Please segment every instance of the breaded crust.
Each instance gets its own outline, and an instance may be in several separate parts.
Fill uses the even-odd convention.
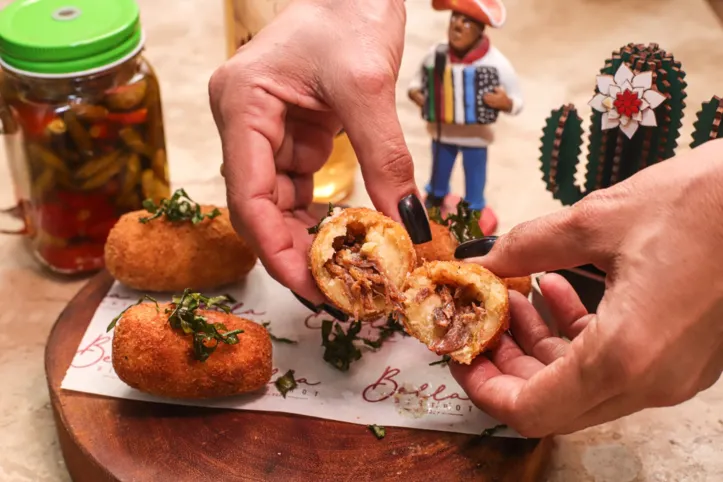
[[[423,244],[415,245],[417,260],[417,266],[421,266],[426,261],[455,261],[454,253],[459,243],[448,228],[434,221],[430,221],[430,225],[432,236],[432,240]]]
[[[161,217],[144,224],[139,222],[139,218],[150,216],[146,210],[140,210],[123,215],[112,229],[105,245],[105,264],[112,277],[131,288],[147,292],[181,292],[187,288],[196,291],[212,290],[239,281],[256,265],[257,256],[233,228],[226,208],[219,208],[221,215],[213,219],[205,219],[195,226],[190,222],[172,223]],[[202,206],[202,212],[207,213],[213,210],[215,206]]]
[[[373,319],[393,309],[381,298],[376,299],[374,309],[365,308],[359,299],[350,299],[345,289],[343,280],[331,274],[325,267],[326,262],[331,260],[336,252],[334,245],[335,239],[345,237],[349,229],[353,231],[361,230],[365,233],[363,242],[362,253],[378,262],[388,279],[397,289],[401,291],[406,275],[416,266],[416,255],[412,241],[403,226],[377,211],[365,208],[347,208],[324,221],[311,246],[309,255],[312,274],[320,290],[335,306],[351,316],[356,312],[360,320]]]
[[[461,262],[434,261],[426,263],[412,272],[405,285],[405,314],[402,318],[406,331],[433,350],[433,344],[445,335],[446,330],[434,325],[433,310],[442,306],[441,298],[434,292],[438,284],[469,287],[486,312],[484,316],[469,324],[471,336],[464,347],[449,354],[452,359],[463,364],[469,364],[479,354],[495,346],[500,337],[509,328],[509,302],[507,289],[503,281],[488,270],[477,264]],[[418,296],[423,289],[429,290],[432,294],[425,297]]]
[[[429,221],[432,233],[432,239],[430,242],[415,246],[417,257],[417,266],[421,266],[426,261],[452,261],[456,260],[454,253],[459,244],[457,240],[448,228],[433,221]],[[503,278],[508,288],[519,292],[528,297],[532,288],[531,277],[526,275],[525,277],[507,278]]]
[[[113,338],[112,361],[115,372],[123,382],[135,389],[158,396],[186,399],[198,399],[223,397],[250,392],[263,388],[270,380],[272,375],[272,347],[269,333],[263,326],[237,316],[209,310],[197,310],[198,314],[206,317],[209,323],[223,323],[228,330],[241,329],[245,332],[238,335],[239,343],[235,345],[219,344],[215,352],[204,362],[194,359],[191,336],[171,327],[165,309],[171,304],[160,304],[158,311],[155,304],[146,302],[128,309],[116,325]]]

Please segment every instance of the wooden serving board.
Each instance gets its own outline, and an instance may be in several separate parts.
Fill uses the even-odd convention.
[[[60,315],[49,337],[45,354],[46,375],[60,443],[68,470],[75,482],[126,481],[145,481],[160,482],[261,480],[266,481],[423,480],[446,481],[540,481],[551,451],[552,439],[537,440],[471,436],[460,434],[388,427],[385,439],[377,440],[365,426],[280,413],[214,409],[116,399],[62,390],[60,386],[93,314],[113,282],[108,272],[101,272],[90,280]]]

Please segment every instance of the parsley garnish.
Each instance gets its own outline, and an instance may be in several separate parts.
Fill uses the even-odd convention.
[[[158,309],[158,302],[153,298],[147,295],[143,295],[138,301],[138,302],[125,308],[122,312],[113,319],[107,328],[107,332],[114,328],[117,323],[127,310],[142,303],[145,299],[146,300],[150,301],[156,304],[156,308]]]
[[[500,430],[506,429],[508,425],[501,424],[490,428],[486,429],[481,433],[481,437],[487,437],[492,436],[497,432]]]
[[[208,323],[205,317],[197,314],[196,309],[218,309],[226,313],[231,313],[231,308],[225,304],[230,299],[226,296],[206,297],[198,293],[192,293],[187,288],[181,296],[174,296],[172,308],[166,308],[166,313],[170,313],[168,320],[172,328],[181,329],[184,333],[193,335],[193,348],[196,359],[203,362],[214,352],[220,342],[231,345],[239,343],[238,334],[243,333],[240,329],[229,331],[223,323]]]
[[[368,425],[368,429],[373,433],[378,440],[380,440],[384,438],[386,434],[386,430],[385,427],[377,425],[371,424],[373,425]]]
[[[334,207],[332,203],[329,203],[328,207],[328,211],[326,215],[321,219],[318,224],[307,229],[308,234],[316,234],[319,232],[321,225],[326,218],[330,217],[333,213]]]
[[[286,398],[286,394],[297,387],[297,383],[294,377],[294,370],[288,370],[284,375],[279,377],[275,382],[275,385],[284,398]]]
[[[429,362],[429,366],[439,365],[446,366],[450,360],[451,359],[450,355],[444,355],[440,360],[430,363]]]
[[[269,328],[270,322],[263,322],[262,324],[267,330],[271,339],[278,342],[290,344],[295,344],[299,343],[297,341],[286,338],[278,337],[274,335],[273,334]]]
[[[350,324],[346,334],[339,324],[331,320],[323,320],[321,329],[322,339],[322,345],[325,349],[323,359],[330,364],[341,371],[347,371],[353,362],[359,360],[362,356],[361,350],[353,342],[359,339],[357,336],[362,327],[361,321],[355,321]],[[331,332],[334,328],[334,338],[330,339]]]
[[[394,313],[391,313],[388,318],[386,324],[380,328],[379,333],[379,339],[383,341],[391,337],[396,333],[400,333],[404,336],[410,336],[405,330],[403,325],[399,321],[397,317]]]
[[[180,188],[174,192],[171,198],[161,200],[159,206],[151,199],[147,199],[143,201],[143,206],[152,216],[139,218],[139,221],[144,224],[165,214],[167,220],[173,222],[191,221],[194,225],[202,222],[205,218],[212,219],[222,214],[216,207],[211,213],[203,214],[200,205],[191,200],[184,189]]]
[[[442,219],[440,208],[430,208],[428,214],[430,219],[444,226],[448,227],[459,243],[463,243],[470,240],[480,238],[484,236],[479,225],[481,212],[476,210],[471,210],[468,203],[462,199],[457,205],[457,210],[456,214],[449,214],[446,218]]]

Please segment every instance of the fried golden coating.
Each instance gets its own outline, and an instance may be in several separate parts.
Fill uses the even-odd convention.
[[[455,250],[460,244],[448,228],[434,221],[430,221],[430,226],[432,234],[432,239],[430,242],[415,246],[417,257],[417,266],[421,266],[426,261],[455,261]],[[532,289],[531,276],[525,276],[527,277],[503,278],[508,288],[519,292],[528,297]]]
[[[448,228],[436,222],[430,220],[430,225],[432,236],[432,240],[423,244],[415,245],[417,260],[417,266],[422,266],[425,261],[455,261],[454,253],[459,243]]]
[[[219,208],[222,214],[212,219],[205,219],[196,226],[189,221],[175,223],[169,221],[163,216],[144,224],[139,222],[139,218],[151,216],[145,209],[124,214],[112,229],[105,245],[105,266],[114,278],[129,287],[143,292],[181,292],[187,288],[196,291],[212,290],[236,282],[245,277],[256,264],[257,256],[233,228],[226,208]],[[211,212],[215,206],[202,206],[202,213]]]
[[[310,268],[318,287],[331,303],[354,318],[363,320],[376,318],[395,309],[401,308],[401,289],[407,274],[416,266],[416,256],[413,243],[403,226],[379,212],[365,208],[350,208],[336,211],[333,215],[325,219],[310,248]]]
[[[241,329],[245,332],[238,335],[239,343],[234,345],[220,344],[205,362],[195,360],[192,345],[192,336],[171,327],[165,309],[171,304],[159,304],[158,310],[155,304],[146,302],[130,308],[123,315],[115,327],[112,350],[112,363],[117,376],[130,387],[157,396],[185,399],[199,399],[223,397],[255,391],[269,383],[272,375],[272,344],[267,330],[262,326],[251,321],[233,315],[211,310],[197,310],[198,314],[206,317],[209,323],[222,323],[230,330]]]
[[[479,354],[495,346],[500,337],[509,327],[509,306],[508,291],[503,281],[480,265],[462,262],[432,261],[414,270],[406,281],[404,290],[405,308],[402,320],[407,332],[422,342],[431,350],[440,355],[448,355],[458,363],[469,364]]]

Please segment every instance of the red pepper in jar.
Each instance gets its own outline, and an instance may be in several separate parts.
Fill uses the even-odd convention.
[[[63,247],[50,244],[39,246],[38,251],[39,257],[56,270],[70,272],[87,271],[101,269],[104,264],[104,243],[83,243]]]
[[[89,130],[90,137],[94,139],[106,140],[110,140],[118,138],[118,129],[106,122],[94,123]],[[109,146],[112,148],[114,146]]]
[[[148,111],[145,107],[140,109],[128,112],[111,112],[107,115],[107,119],[111,121],[119,123],[128,125],[133,124],[141,124],[146,122],[148,114]]]
[[[12,107],[15,113],[23,133],[26,138],[35,140],[40,139],[45,135],[46,129],[51,122],[59,119],[51,105],[26,102],[28,103],[17,103]]]
[[[99,241],[104,241],[111,227],[118,220],[114,209],[104,194],[81,194],[69,192],[58,192],[59,202],[42,204],[39,208],[39,226],[51,236],[66,240],[86,236]]]

